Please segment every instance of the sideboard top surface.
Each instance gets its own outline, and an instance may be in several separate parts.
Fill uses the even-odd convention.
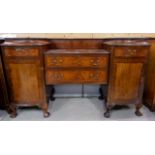
[[[13,39],[15,40],[8,40],[1,44],[1,46],[42,46],[50,44],[50,42],[49,41],[41,40],[32,40],[34,39],[25,40],[27,39],[23,40],[19,40]]]
[[[44,53],[46,54],[94,54],[92,53],[99,54],[109,54],[109,52],[105,50],[101,49],[51,49],[53,50],[48,50],[48,51]]]
[[[104,44],[114,46],[150,46],[150,44],[149,43],[145,41],[135,40],[111,40],[113,41],[108,41],[104,42]]]

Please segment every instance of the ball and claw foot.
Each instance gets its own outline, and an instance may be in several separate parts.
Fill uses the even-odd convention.
[[[51,114],[48,112],[44,112],[44,118],[48,118]]]
[[[135,115],[141,117],[139,116],[143,116],[143,113],[139,111],[135,111]]]
[[[111,115],[110,112],[105,112],[104,115],[105,118],[110,118]]]
[[[11,118],[16,118],[17,117],[17,113],[13,113],[11,114],[10,115]]]
[[[16,106],[12,105],[10,105],[7,110],[7,111],[9,114],[11,118],[16,118],[17,116],[17,111]]]
[[[136,106],[135,115],[138,116],[143,116],[143,113],[139,110],[141,109],[143,105],[141,104],[137,104]]]

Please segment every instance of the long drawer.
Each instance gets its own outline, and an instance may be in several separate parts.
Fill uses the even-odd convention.
[[[75,51],[57,50],[53,50],[46,53],[45,54],[45,67],[48,68],[52,68],[69,67],[86,67],[103,68],[107,68],[108,66],[109,57],[109,53],[106,52],[102,50],[99,51],[101,52],[94,50],[83,50],[79,52],[79,49],[78,51],[74,50]]]
[[[70,83],[79,84],[87,83],[94,84],[106,84],[107,82],[107,70],[101,69],[80,69],[76,70],[70,69],[47,69],[46,72],[46,84],[72,84]]]

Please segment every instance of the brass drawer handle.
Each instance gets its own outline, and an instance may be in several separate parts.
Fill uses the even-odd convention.
[[[125,56],[132,56],[136,55],[137,51],[136,49],[128,49],[127,52],[128,50],[128,54]]]
[[[100,62],[100,60],[98,59],[94,60],[96,59],[92,59],[90,60],[93,66],[98,66]]]
[[[93,79],[98,79],[99,77],[99,75],[94,73],[91,73],[89,77]]]
[[[15,48],[15,51],[18,52],[25,52],[27,50],[23,48]]]
[[[54,64],[59,65],[57,64],[62,64],[63,62],[63,60],[61,59],[54,59],[53,62]]]
[[[58,74],[53,74],[52,78],[53,77],[55,79],[60,79],[64,78],[64,75],[61,73],[56,73]]]

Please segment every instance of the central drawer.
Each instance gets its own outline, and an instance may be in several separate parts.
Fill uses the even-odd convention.
[[[63,49],[65,50],[51,50],[47,52],[44,54],[46,78],[46,84],[88,84],[106,84],[107,82],[108,69],[109,59],[109,54],[107,51],[94,49],[95,50],[88,49],[68,50]]]
[[[107,70],[101,69],[80,69],[76,70],[70,69],[47,69],[46,72],[46,84],[78,84],[84,84],[88,83],[93,84],[107,84]]]
[[[66,55],[68,56],[64,55],[65,56],[57,55],[49,55],[51,56],[47,55],[49,56],[45,56],[45,63],[46,67],[107,67],[108,59],[108,57],[103,55],[99,56],[85,56],[79,55],[78,56]]]
[[[105,51],[103,53],[103,50],[100,50],[100,52],[95,50],[82,50],[75,51],[77,50],[72,51],[60,50],[54,50],[51,52],[52,51],[45,53],[45,67],[47,68],[51,68],[68,67],[96,67],[107,68],[108,64],[109,56]]]

